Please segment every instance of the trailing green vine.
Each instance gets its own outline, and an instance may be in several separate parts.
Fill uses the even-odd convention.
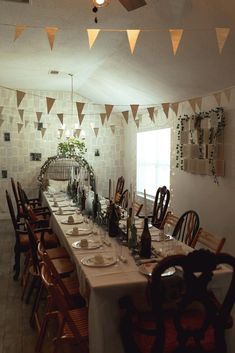
[[[200,112],[195,114],[191,116],[185,114],[182,118],[180,115],[177,127],[177,136],[178,142],[176,148],[176,167],[184,171],[183,145],[181,142],[181,135],[185,130],[185,126],[190,123],[190,127],[187,131],[189,132],[189,144],[198,144],[199,148],[199,159],[204,159],[203,152],[203,144],[205,144],[205,130],[202,125],[205,119],[216,119],[217,123],[217,128],[211,127],[209,129],[208,144],[211,145],[210,154],[208,158],[209,163],[211,172],[215,183],[218,184],[218,180],[216,172],[215,159],[216,146],[218,142],[218,138],[222,135],[226,124],[225,119],[224,109],[222,107],[218,107],[207,112]]]

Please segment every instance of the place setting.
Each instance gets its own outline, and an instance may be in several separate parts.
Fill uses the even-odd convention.
[[[73,243],[72,242],[72,247],[77,249],[84,250],[92,250],[97,249],[101,247],[102,247],[102,243],[100,241],[88,238],[89,239],[85,238],[82,239],[77,241]]]
[[[86,266],[91,267],[108,267],[116,264],[117,262],[117,258],[115,255],[109,254],[99,254],[99,253],[97,254],[87,255],[81,259],[81,263]]]
[[[83,218],[82,216],[78,216],[78,215],[75,217],[74,217],[71,215],[68,216],[68,217],[61,220],[61,223],[64,224],[70,225],[75,224],[79,224],[83,223]]]
[[[77,226],[73,227],[73,228],[66,231],[66,235],[71,236],[84,236],[92,234],[92,230],[88,228],[79,228]]]

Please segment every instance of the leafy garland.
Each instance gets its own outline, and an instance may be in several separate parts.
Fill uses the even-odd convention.
[[[215,163],[214,158],[217,140],[219,136],[221,136],[224,130],[226,124],[224,110],[221,106],[216,108],[211,110],[207,112],[200,112],[195,114],[191,116],[184,114],[184,117],[179,116],[179,121],[177,125],[178,134],[177,139],[178,137],[178,142],[176,146],[176,168],[181,168],[179,169],[184,170],[183,163],[184,162],[183,155],[183,147],[180,142],[181,134],[184,130],[184,123],[190,120],[194,121],[194,126],[189,130],[190,138],[190,144],[195,144],[196,143],[193,136],[193,131],[197,131],[198,135],[199,155],[199,159],[203,159],[203,149],[202,147],[204,139],[204,129],[201,127],[203,119],[210,118],[214,114],[216,115],[218,124],[217,129],[211,128],[209,130],[209,142],[212,146],[211,152],[209,158],[209,163],[211,168],[211,172],[215,183],[219,185],[218,179],[216,173]]]
[[[63,142],[59,143],[58,148],[58,154],[47,159],[41,168],[40,171],[38,178],[39,184],[40,182],[41,187],[43,187],[43,180],[46,173],[51,163],[62,158],[65,158],[72,159],[77,162],[80,166],[87,170],[90,175],[90,179],[91,183],[94,183],[94,171],[87,161],[84,156],[85,152],[86,152],[85,143],[80,141],[77,139],[73,137],[72,137]]]

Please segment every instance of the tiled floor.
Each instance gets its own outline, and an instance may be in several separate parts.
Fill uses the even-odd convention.
[[[14,232],[10,221],[0,220],[0,247],[1,251],[0,260],[0,353],[34,353],[35,349],[35,344],[37,337],[37,331],[31,328],[29,324],[29,319],[32,307],[31,303],[27,304],[21,300],[21,288],[20,281],[13,281],[13,262]],[[52,353],[53,349],[51,332],[49,332],[44,342],[42,353]],[[77,352],[76,347],[67,347],[61,348],[61,353],[73,353]]]

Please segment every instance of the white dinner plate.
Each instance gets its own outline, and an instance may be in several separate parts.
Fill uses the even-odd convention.
[[[154,268],[156,265],[156,263],[146,263],[139,266],[139,272],[145,275],[150,276],[152,275],[152,272]],[[173,274],[176,272],[175,267],[169,267],[163,274],[162,272],[162,277],[174,275]]]
[[[84,265],[91,267],[107,267],[115,264],[117,261],[116,257],[111,255],[103,255],[104,261],[105,262],[101,264],[97,264],[95,261],[95,255],[91,255],[89,256],[85,256],[85,257],[81,259],[81,263]]]
[[[168,235],[151,235],[151,240],[154,241],[158,242],[169,241],[174,239],[172,236]]]
[[[81,246],[81,242],[80,240],[73,243],[72,242],[72,247],[77,248],[75,249],[87,250],[91,250],[99,248],[102,244],[100,242],[92,240],[93,239],[89,239],[87,240],[88,242],[88,246],[84,247],[85,246]]]
[[[74,225],[75,224],[79,224],[83,223],[83,218],[78,218],[80,219],[74,219],[74,222],[69,222],[68,219],[65,219],[61,220],[61,223],[64,224]]]
[[[54,213],[57,215],[62,216],[74,215],[75,213],[75,211],[71,211],[73,210],[69,211],[64,211],[63,209],[63,214],[59,213],[58,210]]]
[[[92,231],[89,229],[82,228],[78,228],[79,234],[73,234],[73,229],[68,230],[66,233],[67,235],[72,236],[84,236],[92,234]]]

